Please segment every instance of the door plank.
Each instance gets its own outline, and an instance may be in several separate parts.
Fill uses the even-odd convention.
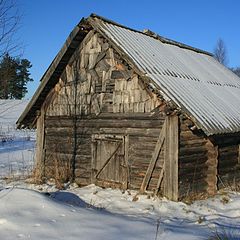
[[[110,161],[119,149],[122,143],[119,143],[116,149],[105,162],[101,168],[100,167],[100,171],[99,169],[96,175],[95,178],[98,178],[99,175]]]

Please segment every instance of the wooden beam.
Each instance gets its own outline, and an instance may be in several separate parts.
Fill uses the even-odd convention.
[[[159,177],[156,189],[155,190],[154,196],[155,195],[156,196],[158,194],[159,190],[160,187],[163,179],[164,175],[165,162],[163,159],[163,162]]]
[[[36,147],[36,157],[35,161],[36,167],[36,178],[37,180],[41,180],[44,175],[44,157],[45,149],[44,151],[45,133],[45,113],[43,107],[37,120],[37,128]]]
[[[207,153],[208,159],[206,163],[208,167],[207,171],[207,175],[206,179],[207,185],[208,183],[207,191],[209,195],[213,195],[216,194],[217,190],[217,177],[218,171],[217,173],[218,161],[218,148],[217,144],[216,146],[208,139],[206,146],[208,152]]]
[[[126,178],[123,184],[123,189],[127,189],[129,185],[130,178],[129,167],[129,135],[128,135],[124,137],[124,158],[126,170]]]
[[[164,172],[164,196],[171,200],[176,201],[178,200],[178,162],[179,140],[179,134],[178,129],[179,131],[178,122],[178,116],[174,115],[170,116],[167,116],[166,121],[166,137],[165,141],[164,158],[165,163]]]
[[[240,143],[238,146],[238,164],[240,164]]]
[[[164,122],[162,129],[161,129],[159,137],[155,147],[155,149],[152,156],[151,160],[144,178],[142,184],[140,188],[140,193],[144,193],[146,191],[147,187],[148,184],[150,179],[155,165],[158,158],[159,154],[164,142],[165,138],[165,125],[166,123]]]

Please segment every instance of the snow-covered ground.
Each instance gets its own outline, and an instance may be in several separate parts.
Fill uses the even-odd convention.
[[[0,100],[0,178],[10,178],[23,177],[27,175],[31,172],[33,165],[33,161],[35,149],[35,132],[28,130],[16,130],[16,122],[18,118],[24,109],[28,102],[28,100]]]
[[[67,190],[63,191],[59,191],[52,186],[48,185],[37,186],[20,184],[6,188],[0,192],[0,239],[28,239],[41,240],[66,239],[70,240],[87,239],[102,239],[106,240],[114,239],[118,240],[123,239],[134,239],[138,240],[143,239],[188,240],[193,239],[209,239],[217,233],[230,236],[230,239],[240,239],[240,195],[235,193],[224,194],[208,200],[197,201],[191,205],[187,205],[181,202],[177,203],[162,199],[152,198],[145,195],[139,196],[138,201],[133,201],[136,192],[132,191],[127,191],[123,192],[119,190],[104,189],[91,185],[83,188],[79,188],[72,186]]]
[[[94,185],[90,185],[80,189],[74,185],[66,185],[66,190],[59,191],[52,183],[41,185],[35,185],[19,180],[19,176],[23,178],[28,176],[33,166],[35,135],[32,131],[15,131],[15,122],[27,103],[26,101],[1,101],[0,103],[0,230],[0,239],[7,240],[23,239],[42,240],[66,240],[87,240],[101,239],[108,240],[117,239],[155,240],[222,239],[215,236],[218,234],[227,236],[231,239],[240,239],[240,194],[232,192],[220,193],[212,199],[197,201],[190,205],[180,202],[172,202],[165,199],[154,198],[149,195],[141,195],[136,197],[137,192],[108,189],[103,189]]]

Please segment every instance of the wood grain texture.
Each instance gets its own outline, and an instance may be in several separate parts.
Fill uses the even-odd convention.
[[[145,175],[141,186],[140,189],[140,193],[144,193],[146,191],[147,187],[148,184],[157,160],[160,152],[162,148],[165,138],[166,134],[166,130],[165,127],[166,123],[164,122],[163,126],[160,132],[159,137],[152,155],[152,157]]]
[[[176,201],[178,200],[178,160],[179,142],[178,133],[179,135],[178,128],[178,116],[172,115],[174,116],[167,116],[166,121],[166,136],[165,140],[164,157],[164,163],[165,161],[164,168],[164,196],[165,196],[171,200]]]

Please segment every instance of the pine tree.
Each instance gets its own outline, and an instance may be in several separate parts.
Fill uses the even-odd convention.
[[[26,59],[14,58],[9,55],[10,54],[5,54],[1,60],[0,63],[0,99],[22,99],[25,95],[27,93],[27,89],[26,85],[29,81],[33,81],[32,77],[31,79],[29,70],[32,66],[30,62]]]

